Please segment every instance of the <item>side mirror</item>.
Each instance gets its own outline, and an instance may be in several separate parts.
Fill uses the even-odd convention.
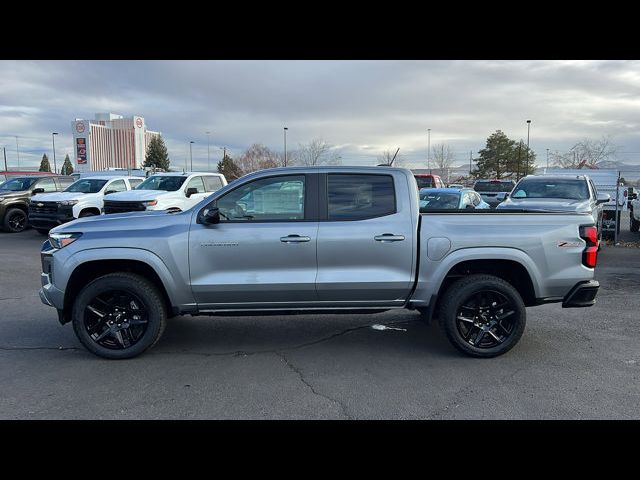
[[[212,207],[210,208],[206,208],[202,210],[200,214],[197,222],[206,225],[211,225],[220,223],[220,215],[218,207]]]
[[[504,198],[505,200],[509,197],[510,193],[505,193]]]
[[[608,194],[598,194],[596,202],[596,204],[601,204],[609,202],[611,200],[611,196]]]
[[[185,192],[186,197],[190,197],[194,194],[198,193],[197,188],[191,187],[192,188],[187,188],[186,193]]]
[[[32,191],[32,195],[40,194],[45,192],[44,188],[37,188]]]
[[[107,190],[104,194],[105,195],[107,195],[118,192],[115,190]]]

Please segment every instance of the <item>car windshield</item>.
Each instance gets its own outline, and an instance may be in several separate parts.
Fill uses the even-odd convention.
[[[474,190],[478,192],[492,192],[490,193],[499,192],[510,192],[515,184],[515,182],[511,181],[489,181],[485,182],[477,182],[474,186]]]
[[[86,193],[96,193],[100,191],[107,181],[103,179],[81,179],[71,184],[68,188],[64,190],[65,192]]]
[[[431,192],[422,192],[420,195],[420,209],[456,209],[459,207],[460,195],[455,193]]]
[[[418,187],[419,188],[426,188],[433,187],[434,185],[433,177],[415,177]]]
[[[0,190],[11,191],[24,191],[29,189],[38,179],[38,178],[21,177],[12,179],[0,184]]]
[[[587,183],[583,180],[578,180],[568,179],[566,180],[523,180],[515,187],[511,196],[516,199],[523,198],[553,198],[580,200],[589,199],[589,193]]]
[[[183,184],[187,177],[185,176],[163,176],[159,175],[157,176],[151,176],[135,188],[137,190],[152,190],[173,191],[177,191]]]

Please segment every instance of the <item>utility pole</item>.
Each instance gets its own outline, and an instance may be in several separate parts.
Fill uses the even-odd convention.
[[[20,162],[19,151],[18,140],[18,136],[15,136],[16,140],[17,159],[18,165],[18,172],[20,169]]]
[[[286,140],[286,136],[288,128],[289,127],[284,127],[284,165],[282,166],[286,167],[287,165],[287,153]]]
[[[191,172],[193,172],[193,168],[192,151],[192,146],[195,142],[194,141],[190,141],[190,168]]]
[[[430,174],[432,173],[430,165],[430,133],[431,129],[429,127],[428,132],[428,145],[427,160],[429,172]]]
[[[525,177],[528,173],[528,169],[529,153],[529,135],[531,120],[527,120],[526,122],[528,126],[527,135],[527,152],[526,163],[524,173]]]
[[[548,171],[549,165],[549,148],[546,148],[547,156],[547,163],[546,167]]]
[[[471,177],[472,171],[472,156],[473,152],[471,151],[470,150],[469,167],[469,177]]]
[[[208,166],[208,170],[206,171],[210,172],[211,171],[210,162],[210,132],[206,132],[207,138],[207,142]]]
[[[522,141],[519,142],[518,153],[517,172],[517,177],[516,181],[518,181],[520,178],[520,174],[521,156],[521,151]]]
[[[5,171],[8,171],[6,155],[6,147],[3,146],[4,159]]]
[[[55,142],[55,135],[58,135],[57,131],[52,133],[53,152],[54,170],[53,174],[54,173],[57,173],[56,159]]]

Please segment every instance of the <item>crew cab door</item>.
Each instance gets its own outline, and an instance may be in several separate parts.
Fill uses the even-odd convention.
[[[402,305],[409,294],[412,284],[414,264],[414,235],[411,209],[409,203],[410,196],[404,175],[372,174],[327,173],[320,178],[321,203],[318,236],[318,274],[316,284],[319,300],[338,305],[353,306]]]
[[[202,176],[195,176],[189,180],[184,188],[185,196],[185,206],[184,210],[192,207],[201,201],[210,194],[206,191]],[[191,188],[195,188],[197,193],[193,193],[188,197],[186,197],[186,192]]]
[[[195,211],[189,238],[189,257],[192,291],[200,309],[268,308],[289,307],[299,304],[306,306],[317,301],[315,282],[317,270],[316,253],[318,223],[317,218],[317,175],[289,174],[258,178],[242,183],[210,204],[220,209],[220,223],[209,225],[197,224]]]

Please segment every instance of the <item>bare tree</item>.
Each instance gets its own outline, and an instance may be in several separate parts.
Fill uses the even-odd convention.
[[[586,138],[574,145],[568,152],[562,153],[556,152],[550,155],[554,165],[563,168],[575,168],[581,165],[589,167],[594,167],[599,162],[615,158],[618,148],[612,141],[609,136],[604,136],[599,140],[595,140]]]
[[[441,176],[446,176],[447,182],[449,184],[449,172],[452,165],[455,159],[455,155],[452,149],[449,145],[443,144],[439,144],[432,147],[433,155],[433,159],[435,163],[436,167],[439,171]]]
[[[337,165],[341,163],[341,158],[336,152],[332,151],[333,147],[325,141],[321,139],[313,139],[307,144],[300,144],[297,151],[292,152],[290,163],[288,154],[288,163],[293,164],[298,164],[306,166],[323,165]]]
[[[402,162],[402,155],[400,154],[396,155],[396,151],[385,150],[382,154],[377,157],[377,163],[381,165],[389,165],[393,159],[393,167],[394,166],[399,166]],[[395,154],[395,161],[394,159]]]
[[[242,172],[243,175],[259,170],[276,167],[281,165],[281,161],[278,155],[267,147],[261,144],[254,144],[242,154],[235,162]]]

